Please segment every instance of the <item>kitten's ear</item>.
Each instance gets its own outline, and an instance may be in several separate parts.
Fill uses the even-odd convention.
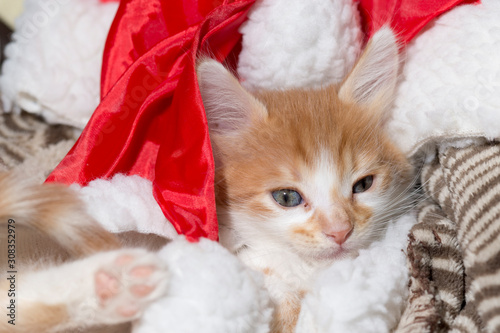
[[[265,117],[267,114],[266,108],[240,85],[237,79],[220,63],[212,59],[207,59],[200,62],[197,67],[197,71],[198,81],[210,131],[222,134],[231,134],[246,127],[254,120]]]
[[[366,46],[365,50],[348,76],[341,86],[339,93],[340,99],[348,103],[353,103],[384,112],[392,103],[394,98],[399,66],[399,55],[397,39],[391,29],[387,27],[383,27],[375,33]]]

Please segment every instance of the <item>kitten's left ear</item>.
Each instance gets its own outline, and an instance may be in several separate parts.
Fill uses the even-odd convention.
[[[393,101],[395,93],[399,67],[399,53],[397,40],[392,31],[389,27],[383,27],[375,33],[368,43],[364,51],[351,72],[341,86],[339,93],[340,99],[347,103],[354,103],[368,108],[372,110],[379,110],[384,113]]]
[[[265,118],[267,114],[266,108],[240,85],[237,79],[220,63],[212,59],[204,59],[197,65],[197,71],[199,86],[210,130],[214,133],[225,135],[230,135],[235,134],[248,127],[253,121]]]

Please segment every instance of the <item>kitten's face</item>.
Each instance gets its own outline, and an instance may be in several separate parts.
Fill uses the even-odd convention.
[[[233,229],[243,244],[266,242],[270,247],[290,250],[310,259],[333,259],[352,253],[368,244],[379,236],[390,218],[407,199],[406,192],[411,181],[410,166],[405,158],[386,137],[383,127],[384,115],[380,110],[386,108],[387,89],[394,89],[394,82],[379,81],[361,82],[359,77],[366,73],[365,68],[373,58],[367,51],[349,77],[340,88],[330,87],[320,90],[299,90],[259,93],[252,97],[217,63],[207,62],[199,66],[200,86],[211,129],[211,135],[216,163],[216,192],[220,224]],[[370,96],[364,89],[371,89]],[[212,115],[209,110],[217,110]],[[373,87],[366,84],[380,85]]]
[[[366,116],[366,110],[347,105],[338,100],[334,88],[305,92],[292,91],[268,93],[258,96],[263,105],[254,106],[264,108],[268,116],[255,122],[248,130],[236,137],[214,136],[214,149],[218,152],[221,165],[216,174],[218,205],[223,206],[230,212],[230,217],[221,216],[221,223],[229,223],[252,238],[257,237],[280,243],[304,255],[317,258],[333,258],[365,246],[380,233],[388,218],[387,213],[396,211],[400,193],[407,188],[410,178],[409,166],[404,158],[386,138],[377,120]]]

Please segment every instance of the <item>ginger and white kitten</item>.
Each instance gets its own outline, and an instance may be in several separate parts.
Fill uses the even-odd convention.
[[[276,307],[271,332],[293,332],[300,309],[300,303],[316,271],[338,259],[355,254],[380,236],[390,220],[403,212],[408,205],[413,175],[410,164],[384,133],[384,127],[396,85],[399,61],[397,43],[390,29],[382,29],[374,36],[352,71],[340,86],[331,86],[318,90],[300,90],[248,93],[223,66],[213,60],[202,61],[198,67],[199,85],[207,115],[216,163],[216,194],[221,243],[234,253],[250,267],[262,271],[266,276],[266,283]],[[16,277],[20,289],[15,299],[20,311],[15,327],[4,320],[0,321],[0,332],[71,332],[95,325],[112,325],[133,320],[139,316],[146,305],[162,295],[168,282],[167,269],[153,253],[148,250],[123,248],[116,236],[106,231],[88,216],[82,204],[70,190],[58,185],[27,186],[14,181],[6,175],[0,175],[0,223],[7,223],[9,218],[50,235],[77,259],[73,261],[31,272],[26,269]],[[0,282],[0,304],[8,304],[9,279]]]
[[[215,60],[203,60],[198,67],[199,84],[207,116],[216,164],[215,184],[221,243],[239,256],[248,266],[264,272],[267,277],[267,286],[276,306],[272,332],[292,332],[300,310],[300,298],[307,292],[309,281],[316,271],[338,259],[353,255],[380,237],[388,222],[407,208],[413,176],[409,162],[390,140],[384,131],[397,80],[399,63],[396,39],[390,29],[385,28],[375,34],[352,71],[340,86],[330,86],[317,90],[262,91],[251,94],[242,87],[234,76]]]

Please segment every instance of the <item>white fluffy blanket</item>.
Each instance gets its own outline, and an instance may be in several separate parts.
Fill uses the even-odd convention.
[[[393,117],[390,122],[391,135],[410,156],[433,143],[464,144],[483,137],[490,139],[500,138],[500,113],[496,109],[500,104],[500,95],[495,92],[500,83],[500,62],[496,58],[500,51],[500,3],[495,0],[483,0],[482,4],[459,7],[437,19],[408,46]],[[208,332],[265,332],[270,318],[268,299],[258,273],[249,271],[216,243],[205,241],[195,244],[188,243],[177,236],[156,205],[151,192],[151,183],[140,178],[117,175],[110,181],[98,180],[79,190],[92,209],[91,213],[113,232],[132,230],[155,233],[175,240],[160,253],[172,268],[171,292],[152,307],[135,327],[135,332],[163,332],[166,327],[175,332]],[[21,108],[44,115],[50,121],[83,127],[97,104],[100,61],[105,35],[116,9],[115,4],[103,4],[95,0],[26,0],[26,11],[16,24],[14,42],[7,48],[7,58],[0,77],[3,105],[12,111]],[[361,46],[361,32],[355,4],[350,0],[263,0],[256,3],[241,31],[243,35],[243,49],[237,70],[248,87],[279,88],[314,86],[339,81],[352,66]],[[407,272],[403,251],[408,230],[415,221],[414,216],[406,216],[392,224],[383,240],[364,251],[356,259],[340,261],[322,273],[305,299],[298,325],[297,332],[387,332],[397,324],[406,295]],[[46,13],[46,23],[37,25],[33,18],[41,13]],[[36,27],[28,36],[30,25]]]
[[[119,4],[115,2],[102,3],[97,0],[25,0],[24,11],[16,21],[13,42],[8,44],[5,51],[6,59],[3,64],[0,79],[1,98],[5,110],[10,111],[22,110],[43,115],[48,122],[71,125],[80,128],[85,126],[99,101],[100,74],[104,44],[110,26]]]

